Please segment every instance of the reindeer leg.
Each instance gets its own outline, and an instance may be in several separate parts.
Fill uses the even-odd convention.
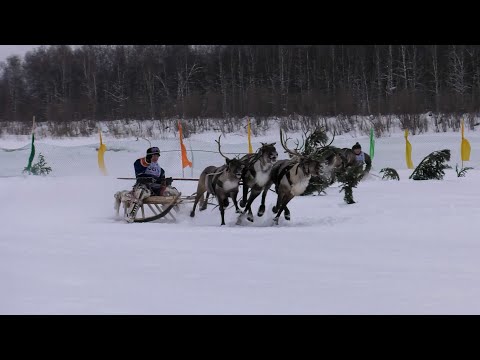
[[[283,197],[282,197],[278,191],[277,192],[277,200],[276,204],[272,209],[273,212],[276,213],[278,212],[278,210],[280,207],[281,206]]]
[[[206,210],[207,208],[208,203],[208,199],[210,195],[211,194],[207,191],[206,197],[205,198],[199,210],[200,211]]]
[[[225,225],[224,215],[225,211],[224,206],[224,202],[225,198],[218,196],[217,197],[217,198],[221,215],[221,225]]]
[[[274,220],[275,225],[278,225],[278,221],[281,214],[287,207],[287,205],[289,202],[294,196],[291,194],[285,194],[285,195],[282,200],[282,204]]]
[[[258,210],[257,214],[259,217],[263,216],[263,215],[265,211],[265,202],[267,194],[272,184],[272,182],[270,181],[264,186],[262,195],[261,204]]]
[[[238,191],[233,191],[230,193],[230,197],[231,197],[235,207],[236,211],[236,213],[241,213],[241,209],[238,206],[237,199]]]
[[[194,217],[195,215],[195,210],[198,203],[201,197],[202,199],[203,195],[203,192],[199,193],[197,193],[194,203],[193,208],[190,214],[190,217]],[[201,208],[200,210],[202,210]],[[207,194],[208,196],[208,193]]]
[[[251,209],[251,205],[255,199],[261,193],[262,189],[255,186],[251,188],[251,193],[244,210],[244,213],[248,212],[247,219],[252,222],[254,221],[254,219],[253,214]]]
[[[243,184],[242,187],[243,195],[241,200],[239,204],[241,207],[245,207],[247,202],[248,190],[248,185],[247,187],[245,179],[242,179]]]

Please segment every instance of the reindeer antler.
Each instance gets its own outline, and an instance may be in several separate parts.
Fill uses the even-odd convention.
[[[286,141],[287,143],[288,139],[285,135],[285,140],[282,134],[282,129],[280,129],[280,140],[281,144],[285,151],[287,153],[294,156],[302,157],[303,155],[297,151],[296,151],[289,149],[286,145]]]
[[[221,135],[220,135],[218,140],[215,140],[216,143],[217,141],[218,146],[218,150],[221,156],[228,160],[231,160],[221,152],[221,146],[220,141]]]
[[[300,147],[300,142],[297,138],[295,141],[295,151],[301,151],[305,146],[305,137],[302,136],[302,144]]]
[[[333,135],[332,139],[328,145],[324,145],[323,147],[328,147],[333,143],[335,136],[335,130],[334,128]]]

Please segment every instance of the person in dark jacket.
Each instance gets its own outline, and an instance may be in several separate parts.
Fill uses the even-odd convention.
[[[162,169],[158,163],[158,160],[160,156],[160,151],[158,147],[151,147],[147,149],[146,156],[135,161],[134,166],[135,173],[137,180],[137,184],[144,184],[151,190],[153,195],[162,195],[167,187],[172,184],[172,177],[166,178],[164,169]]]
[[[371,169],[372,165],[372,161],[370,155],[362,151],[361,145],[357,142],[354,146],[353,144],[352,150],[356,156],[356,160],[358,165],[365,165],[365,167],[363,171],[363,177],[364,177],[368,174]]]

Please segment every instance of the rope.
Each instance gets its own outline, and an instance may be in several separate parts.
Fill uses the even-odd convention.
[[[219,154],[218,151],[202,150],[192,150],[191,148],[191,151],[200,152],[216,153]],[[247,154],[249,153],[237,152],[224,152],[224,154],[236,154],[234,155],[243,154]],[[182,150],[161,150],[161,153],[168,152],[179,152]]]

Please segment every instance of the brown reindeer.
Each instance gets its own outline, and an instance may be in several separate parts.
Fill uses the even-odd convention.
[[[297,151],[289,149],[286,145],[287,138],[284,140],[281,129],[280,132],[280,140],[282,146],[289,155],[291,155],[291,159],[287,160],[281,160],[276,162],[272,169],[270,181],[265,185],[265,192],[269,189],[272,184],[275,184],[277,195],[277,201],[272,210],[276,215],[273,222],[277,225],[280,215],[284,212],[285,219],[290,220],[290,211],[287,206],[293,197],[301,195],[306,189],[312,176],[321,176],[324,170],[324,161],[303,155]],[[331,167],[335,159],[332,157],[330,166]]]
[[[265,185],[269,182],[271,169],[277,160],[278,154],[275,147],[275,143],[262,143],[262,146],[253,154],[248,154],[239,159],[246,165],[242,175],[242,180],[243,196],[239,206],[246,207],[236,223],[241,223],[241,219],[246,213],[249,221],[253,222],[254,218],[252,213],[251,206],[256,197],[263,191],[265,192]],[[265,197],[262,197],[262,201],[257,214],[259,217],[263,215],[265,211]],[[251,189],[250,195],[247,200],[248,189]]]
[[[217,140],[219,153],[226,159],[226,164],[219,167],[209,166],[204,169],[201,174],[198,182],[196,196],[193,208],[190,214],[191,218],[195,216],[195,210],[198,202],[202,198],[202,204],[200,211],[207,209],[207,204],[210,194],[214,195],[217,199],[221,215],[221,225],[225,225],[224,216],[225,208],[229,205],[228,197],[232,198],[237,214],[241,212],[237,202],[238,189],[244,166],[243,162],[236,158],[230,159],[221,152],[220,138]],[[205,200],[203,195],[206,191],[207,193]]]

